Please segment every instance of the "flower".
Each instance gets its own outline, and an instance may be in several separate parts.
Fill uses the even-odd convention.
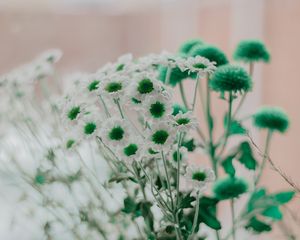
[[[244,179],[235,177],[226,177],[226,178],[218,180],[214,185],[213,187],[213,191],[217,199],[223,200],[237,198],[242,194],[248,191],[248,184]]]
[[[272,131],[278,131],[282,133],[286,132],[289,126],[289,120],[288,116],[281,108],[275,107],[262,107],[254,114],[253,119],[254,125],[258,127],[259,128],[266,128]]]
[[[150,74],[147,72],[146,72],[136,75],[135,76],[136,80],[130,85],[131,89],[129,92],[129,96],[139,101],[143,101],[146,97],[147,96],[155,94],[153,93],[158,93],[161,89],[162,88],[162,84],[157,80],[155,75],[154,74]]]
[[[124,96],[125,87],[128,85],[128,80],[124,75],[118,74],[112,74],[110,77],[105,79],[100,86],[100,95],[106,96],[107,98],[114,99],[118,99]]]
[[[175,127],[179,130],[177,131],[183,132],[187,132],[191,129],[196,128],[197,124],[197,120],[193,115],[191,111],[184,113],[180,112],[174,117]]]
[[[150,145],[149,147],[154,151],[169,150],[172,146],[176,137],[176,133],[174,130],[174,128],[165,122],[158,122],[152,126],[152,128],[148,133],[148,138]]]
[[[186,170],[186,175],[185,173],[184,177],[186,184],[187,190],[195,193],[204,191],[208,183],[214,182],[215,180],[215,175],[212,169],[207,167],[188,166]]]
[[[180,53],[185,54],[189,54],[191,49],[196,46],[200,46],[203,45],[203,41],[199,39],[193,39],[189,40],[185,42],[180,46],[179,51]]]
[[[266,63],[270,61],[270,55],[264,44],[260,41],[256,40],[244,40],[239,43],[233,55],[234,59],[246,62],[257,62],[261,61],[266,62]]]
[[[73,124],[77,123],[80,118],[86,113],[86,105],[84,102],[78,101],[82,99],[71,98],[67,97],[65,101],[64,106],[62,106],[62,118],[66,125],[70,123],[74,123]]]
[[[136,138],[135,136],[135,139],[129,139],[125,145],[120,147],[118,151],[118,156],[121,160],[125,160],[127,162],[131,164],[134,161],[139,161],[144,155],[144,147],[140,138]]]
[[[210,88],[215,91],[222,92],[235,92],[233,93],[245,91],[246,92],[251,90],[252,86],[252,81],[250,77],[246,71],[241,67],[232,65],[224,65],[220,67],[219,67],[212,76],[210,80]]]
[[[37,61],[47,62],[52,64],[53,63],[54,63],[58,62],[61,58],[63,54],[61,50],[59,49],[49,49],[38,56]]]
[[[145,113],[145,118],[150,121],[155,120],[161,120],[166,118],[170,116],[172,112],[172,107],[170,98],[168,96],[160,94],[155,94],[155,95],[148,97],[143,104],[143,109]]]
[[[118,146],[125,146],[123,145],[127,143],[127,138],[128,140],[130,130],[129,127],[124,119],[112,118],[110,118],[105,121],[102,127],[99,135],[102,140],[109,146],[111,145],[115,147]]]
[[[100,127],[100,120],[98,114],[96,117],[95,115],[91,113],[88,113],[84,115],[83,118],[80,123],[81,133],[84,138],[89,138],[95,135],[99,131]]]
[[[192,48],[190,52],[190,56],[194,57],[197,56],[201,56],[207,58],[209,61],[214,62],[215,62],[218,67],[222,65],[228,64],[228,60],[226,56],[223,51],[216,47],[211,45],[206,45],[206,44],[204,45],[197,45]]]

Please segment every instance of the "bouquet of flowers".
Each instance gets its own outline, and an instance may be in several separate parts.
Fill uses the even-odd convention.
[[[254,83],[252,79],[255,63],[260,61],[268,62],[271,56],[262,42],[253,40],[243,41],[236,48],[234,59],[249,65],[249,71],[240,65],[230,63],[221,50],[200,40],[192,40],[184,43],[176,54],[167,53],[153,54],[135,59],[130,55],[124,55],[115,62],[105,65],[92,74],[82,73],[71,76],[73,84],[58,101],[53,102],[48,93],[43,94],[47,100],[44,105],[32,107],[32,99],[17,104],[31,103],[29,109],[34,109],[33,113],[26,113],[22,118],[22,124],[26,123],[24,133],[18,116],[14,127],[20,135],[29,133],[30,137],[24,137],[27,155],[36,161],[29,173],[12,156],[10,162],[26,184],[41,196],[37,205],[42,206],[41,211],[48,209],[52,216],[44,218],[42,228],[46,239],[57,239],[60,229],[69,229],[65,239],[169,239],[179,240],[206,239],[239,239],[238,230],[243,229],[256,234],[271,232],[273,223],[283,221],[284,205],[291,201],[295,195],[295,190],[272,193],[259,184],[267,162],[272,162],[269,156],[272,134],[283,133],[288,129],[289,121],[287,114],[281,108],[264,106],[250,116],[240,117],[240,110]],[[49,82],[44,81],[59,56],[58,52],[49,52],[41,57],[43,64],[30,64],[30,79],[36,79],[35,83],[49,89]],[[211,101],[214,93],[218,93],[221,101],[226,102],[227,108],[223,120],[223,133],[216,135],[216,122]],[[249,120],[258,128],[267,132],[263,150],[256,144],[244,123]],[[221,221],[219,216],[224,207],[223,202],[229,202],[231,221]],[[1,86],[7,87],[14,75],[23,78],[19,72],[5,77]],[[191,80],[194,85],[193,90],[186,97],[184,83]],[[178,86],[182,102],[175,102],[173,91]],[[201,111],[205,117],[201,122],[196,117],[195,110]],[[249,172],[247,179],[239,174],[240,169]],[[206,155],[212,164],[206,165],[202,160]],[[290,232],[286,239],[294,239]],[[232,144],[231,139],[236,139],[237,144]]]

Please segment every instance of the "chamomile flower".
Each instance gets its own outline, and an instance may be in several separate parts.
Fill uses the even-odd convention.
[[[175,132],[173,127],[166,122],[159,122],[155,124],[154,124],[148,134],[149,147],[153,150],[156,151],[168,150],[173,146],[175,138],[176,138],[176,132]]]
[[[183,132],[187,132],[192,129],[196,128],[197,124],[197,120],[193,115],[191,111],[184,113],[180,112],[175,116],[173,117],[174,119],[175,124],[174,124],[178,131]]]
[[[72,124],[76,123],[81,116],[86,112],[86,105],[85,103],[75,99],[76,98],[70,98],[68,97],[63,108],[62,115],[63,121],[67,124],[72,123]]]
[[[172,111],[172,106],[171,101],[169,97],[161,94],[156,94],[152,96],[148,98],[147,98],[143,104],[143,109],[145,114],[145,118],[150,121],[157,120],[161,120],[165,119],[171,115]]]
[[[201,56],[197,56],[193,57],[189,57],[186,59],[182,59],[179,65],[182,69],[187,70],[192,73],[197,73],[201,75],[199,76],[202,76],[207,73],[211,74],[212,73],[216,70],[215,62],[210,62],[208,59]]]
[[[117,154],[120,160],[124,160],[126,162],[130,164],[134,161],[140,161],[144,154],[144,147],[142,142],[141,139],[137,138],[133,139],[129,139],[125,145],[120,147],[119,148]]]
[[[139,101],[143,101],[146,97],[154,94],[161,90],[162,86],[162,84],[156,79],[155,75],[150,73],[145,72],[135,76],[137,80],[133,82],[130,87],[129,95],[135,99]]]
[[[186,184],[187,189],[190,190],[195,193],[204,191],[207,186],[207,184],[211,183],[215,181],[215,175],[212,169],[207,167],[188,166],[186,170],[186,174],[184,176]]]
[[[91,113],[88,113],[84,115],[83,118],[79,124],[81,133],[84,139],[85,138],[89,138],[96,135],[99,132],[100,128],[100,123],[101,121],[99,117]]]
[[[126,121],[122,119],[114,118],[113,118],[106,120],[103,125],[99,135],[102,140],[103,140],[105,144],[110,145],[115,147],[120,146],[124,146],[127,142],[128,136],[129,138],[130,129]]]
[[[105,79],[100,86],[99,91],[100,89],[100,95],[106,96],[107,98],[114,99],[120,99],[124,94],[125,89],[128,83],[128,79],[124,76],[119,74],[115,74]]]

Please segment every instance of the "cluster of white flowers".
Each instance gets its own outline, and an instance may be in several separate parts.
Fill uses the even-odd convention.
[[[101,68],[96,73],[77,75],[78,79],[70,92],[65,95],[62,116],[63,120],[66,124],[67,134],[65,145],[66,149],[73,149],[84,140],[91,139],[95,140],[107,150],[112,153],[118,161],[122,161],[126,164],[138,161],[164,157],[171,160],[172,164],[177,161],[176,154],[185,155],[184,146],[179,146],[178,142],[182,140],[183,136],[188,135],[190,130],[196,128],[198,123],[191,109],[174,113],[172,90],[159,79],[158,68],[162,66],[172,69],[176,67],[183,71],[196,73],[199,79],[215,71],[215,64],[199,56],[195,57],[183,58],[164,52],[160,54],[154,54],[134,60],[131,55],[125,55],[121,57],[114,63],[110,63]],[[180,160],[184,161],[185,157],[181,156]],[[180,148],[178,153],[176,147]]]

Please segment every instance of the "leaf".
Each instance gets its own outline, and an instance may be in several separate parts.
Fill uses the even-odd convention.
[[[195,197],[191,196],[191,193],[189,193],[187,194],[181,199],[180,203],[179,207],[180,205],[180,208],[191,208],[194,207],[190,204],[196,200]]]
[[[281,205],[285,204],[292,200],[295,195],[295,192],[293,191],[288,191],[286,192],[280,192],[276,194],[272,195],[276,202]]]
[[[272,206],[268,208],[263,211],[262,214],[263,216],[271,218],[274,220],[282,220],[283,216],[278,206]]]
[[[136,204],[134,200],[135,199],[129,198],[131,197],[126,197],[124,200],[124,209],[123,207],[122,212],[127,213],[133,213],[136,209]]]
[[[239,147],[240,157],[239,155],[238,161],[242,164],[248,169],[253,170],[255,170],[257,165],[257,162],[253,156],[252,150],[250,146],[249,142],[245,141],[246,142],[242,142]]]
[[[154,217],[150,209],[152,207],[152,203],[147,201],[143,201],[138,204],[137,209],[139,209],[146,223],[153,232],[154,229]]]
[[[221,224],[217,218],[216,213],[216,206],[219,201],[217,199],[203,196],[200,200],[199,205],[200,209],[199,210],[198,224],[199,222],[198,227],[201,222],[205,224],[213,229],[217,230],[221,229]]]
[[[223,167],[225,172],[231,176],[233,176],[231,177],[235,176],[235,169],[232,162],[235,157],[235,155],[231,155],[227,157],[226,158],[226,159],[221,163]]]
[[[126,174],[122,173],[121,173],[117,175],[112,177],[108,180],[109,183],[114,182],[118,183],[125,180],[130,180],[134,182],[138,182],[133,178],[131,177]]]
[[[271,231],[272,229],[270,225],[259,220],[255,217],[251,218],[249,222],[246,226],[245,228],[248,229],[250,229],[258,233],[267,232]]]
[[[266,195],[266,189],[264,188],[260,188],[253,192],[250,198],[248,203],[248,207],[247,209],[248,213],[258,208],[262,208],[266,207],[266,204],[268,204],[264,201],[263,200]],[[263,203],[263,206],[259,206],[259,202]],[[263,201],[258,201],[261,200]]]
[[[189,152],[193,152],[196,148],[196,146],[193,137],[192,139],[185,141],[182,143],[182,146],[186,147]]]
[[[231,119],[229,135],[245,135],[247,131],[241,124],[239,121],[232,119]],[[227,122],[228,114],[225,114],[224,121],[224,126],[227,127]]]

